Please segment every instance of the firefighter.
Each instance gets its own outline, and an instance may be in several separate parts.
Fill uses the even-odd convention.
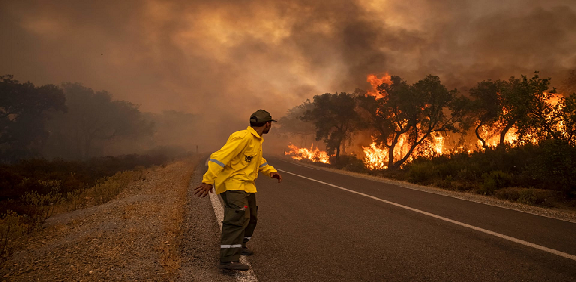
[[[272,119],[270,113],[264,110],[259,110],[250,115],[250,126],[245,130],[234,132],[228,139],[225,145],[219,150],[210,155],[207,171],[204,175],[200,186],[196,187],[194,194],[199,197],[204,197],[215,190],[222,198],[224,202],[224,219],[222,223],[222,230],[219,268],[224,269],[245,271],[249,269],[248,265],[239,262],[240,255],[253,255],[251,251],[245,245],[251,238],[257,223],[257,212],[255,180],[260,172],[277,179],[280,184],[282,177],[262,156],[263,134],[267,134],[276,120]]]

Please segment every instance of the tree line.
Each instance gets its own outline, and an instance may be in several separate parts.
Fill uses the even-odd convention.
[[[436,134],[457,133],[461,135],[461,146],[470,146],[463,141],[466,134],[473,134],[484,149],[488,148],[487,135],[483,130],[489,129],[491,134],[498,136],[498,146],[505,146],[505,136],[514,128],[517,144],[537,143],[546,140],[558,140],[572,146],[576,145],[576,94],[566,95],[558,95],[555,89],[550,87],[550,78],[541,78],[536,71],[532,77],[522,75],[518,78],[513,76],[506,80],[487,80],[479,82],[466,93],[460,93],[457,89],[450,90],[442,83],[439,77],[430,75],[412,84],[397,76],[391,76],[389,84],[385,82],[377,87],[378,96],[358,88],[352,93],[327,93],[314,96],[312,101],[308,101],[290,110],[288,115],[280,121],[285,130],[294,134],[304,134],[301,130],[286,125],[291,123],[306,122],[314,124],[316,140],[321,140],[325,143],[328,153],[338,159],[356,132],[369,132],[377,144],[388,151],[388,168],[398,168],[404,164],[417,149]],[[397,152],[401,137],[403,142],[408,144],[408,151]]]
[[[144,113],[140,111],[138,105],[125,101],[114,100],[108,91],[95,91],[79,83],[64,83],[58,86],[52,84],[37,86],[30,82],[20,82],[11,75],[0,76],[0,163],[10,163],[29,158],[60,158],[70,160],[85,160],[95,157],[112,154],[141,152],[158,146],[161,138],[169,138],[171,133],[163,126],[175,119],[189,126],[195,123],[195,115],[172,111],[166,111],[160,114]]]

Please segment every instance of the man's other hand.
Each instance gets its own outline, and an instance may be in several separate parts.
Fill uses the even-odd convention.
[[[280,174],[276,172],[271,172],[270,175],[270,177],[275,178],[279,179],[278,180],[278,182],[279,184],[282,180],[282,178]]]
[[[210,184],[201,183],[201,185],[193,189],[195,190],[194,195],[198,196],[199,197],[204,197],[210,193],[212,193],[213,186],[214,185]]]

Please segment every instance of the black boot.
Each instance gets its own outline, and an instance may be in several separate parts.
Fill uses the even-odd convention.
[[[235,270],[241,271],[245,271],[249,270],[249,266],[245,264],[243,264],[238,261],[234,261],[230,262],[221,262],[219,266],[220,269]]]
[[[241,255],[248,256],[250,256],[254,254],[254,252],[250,250],[246,247],[243,247],[241,253]]]

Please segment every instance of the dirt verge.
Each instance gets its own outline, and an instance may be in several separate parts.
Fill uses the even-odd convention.
[[[4,281],[132,281],[136,280],[169,281],[181,278],[179,271],[183,263],[181,248],[183,227],[185,223],[186,207],[188,207],[188,190],[191,178],[197,163],[197,158],[175,162],[164,167],[157,167],[146,170],[144,179],[133,182],[115,199],[102,205],[57,215],[48,219],[42,230],[34,234],[27,242],[5,265],[0,274]],[[216,224],[213,219],[205,216],[205,220]]]

